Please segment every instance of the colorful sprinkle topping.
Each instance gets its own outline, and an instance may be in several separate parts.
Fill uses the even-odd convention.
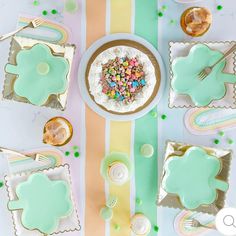
[[[146,85],[145,74],[143,70],[143,65],[138,62],[137,58],[131,58],[127,57],[121,58],[117,57],[114,59],[109,61],[105,64],[103,64],[102,69],[102,76],[100,80],[102,87],[102,92],[107,95],[110,99],[114,99],[118,101],[122,101],[124,104],[128,104],[132,103],[135,99],[136,94],[140,92],[145,85]]]

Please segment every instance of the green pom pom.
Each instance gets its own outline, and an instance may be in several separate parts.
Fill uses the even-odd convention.
[[[52,10],[51,11],[52,14],[57,14],[59,12],[55,9],[54,9]]]
[[[228,139],[228,143],[231,145],[235,142],[231,139]]]
[[[166,120],[167,117],[164,113],[162,116],[161,114],[161,119],[164,120]]]
[[[48,13],[45,9],[43,12],[42,10],[42,15],[46,16]]]
[[[140,198],[136,198],[136,204],[138,205],[142,205],[142,200]]]
[[[214,142],[215,144],[219,144],[220,142],[220,140],[219,139],[215,139]]]
[[[66,0],[65,5],[65,10],[70,13],[75,13],[78,9],[78,4],[76,0]]]
[[[107,220],[111,220],[113,216],[113,212],[112,209],[108,208],[109,207],[105,207],[101,209],[100,212],[100,217],[101,215],[102,219]]]
[[[67,150],[65,153],[66,156],[69,156],[70,154],[69,150],[68,152]]]
[[[222,5],[218,5],[217,8],[217,10],[222,10],[223,8],[223,6]]]
[[[4,182],[2,181],[0,181],[0,187],[1,189],[4,185]]]
[[[150,113],[152,117],[156,118],[157,116],[157,112],[155,111],[151,111]]]
[[[75,152],[74,155],[74,157],[78,158],[80,155],[80,153],[79,152]]]
[[[159,230],[159,228],[156,224],[153,229],[154,229],[155,232],[158,232]]]
[[[219,133],[219,136],[224,136],[225,133],[223,131],[219,131],[218,135]]]
[[[34,6],[38,6],[39,5],[39,1],[37,0],[35,0],[33,3]]]
[[[119,226],[121,225],[115,224],[114,227],[115,230],[118,231],[119,231],[121,227]]]

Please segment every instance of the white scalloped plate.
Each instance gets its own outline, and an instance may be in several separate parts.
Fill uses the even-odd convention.
[[[148,42],[144,39],[140,37],[136,36],[132,34],[122,33],[117,34],[112,34],[104,37],[98,40],[86,51],[81,60],[78,72],[78,82],[81,95],[83,99],[90,108],[97,113],[102,116],[108,119],[113,120],[124,121],[137,119],[137,118],[141,117],[151,110],[159,102],[161,97],[162,97],[165,85],[165,80],[166,76],[165,67],[162,59],[158,51]],[[100,107],[91,97],[87,88],[86,83],[86,69],[89,61],[94,52],[98,49],[103,45],[107,43],[113,41],[117,40],[131,40],[141,44],[147,48],[155,57],[159,65],[161,77],[159,90],[155,96],[150,103],[141,110],[134,112],[131,114],[115,114],[105,110]]]

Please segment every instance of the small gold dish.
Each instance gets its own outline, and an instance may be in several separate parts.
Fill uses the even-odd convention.
[[[183,12],[183,13],[181,17],[180,24],[182,28],[183,31],[187,34],[193,37],[199,37],[205,34],[209,29],[212,23],[212,15],[210,11],[206,8],[200,7],[192,7],[187,9]]]
[[[73,128],[70,122],[66,119],[62,117],[55,117],[47,121],[47,122],[44,127],[43,136],[43,141],[46,145],[47,144],[55,146],[62,146],[68,143],[71,139],[73,135]]]

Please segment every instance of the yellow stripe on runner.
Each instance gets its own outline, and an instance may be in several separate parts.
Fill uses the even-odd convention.
[[[121,186],[110,185],[109,190],[110,194],[118,197],[118,202],[113,211],[113,217],[111,221],[110,228],[110,236],[116,235],[117,236],[117,232],[115,228],[116,224],[120,226],[119,235],[126,236],[130,236],[130,181],[125,184]],[[131,144],[131,122],[117,122],[111,121],[110,128],[110,152],[115,151],[127,153],[130,156]]]
[[[110,185],[109,189],[109,193],[118,197],[118,202],[114,209],[113,213],[113,217],[111,221],[110,228],[110,236],[115,236],[119,235],[126,236],[131,236],[130,223],[130,181],[124,185],[120,186]],[[132,0],[110,0],[111,11],[110,28],[110,33],[120,33],[124,32],[129,33],[131,32],[132,10]],[[110,126],[110,151],[115,151],[127,153],[130,157],[131,147],[131,130],[132,122],[119,122],[111,121]],[[115,225],[119,225],[120,227],[119,232],[116,232]]]
[[[132,12],[132,0],[111,0],[111,8],[110,33],[123,33],[121,32],[129,33],[131,32]]]

